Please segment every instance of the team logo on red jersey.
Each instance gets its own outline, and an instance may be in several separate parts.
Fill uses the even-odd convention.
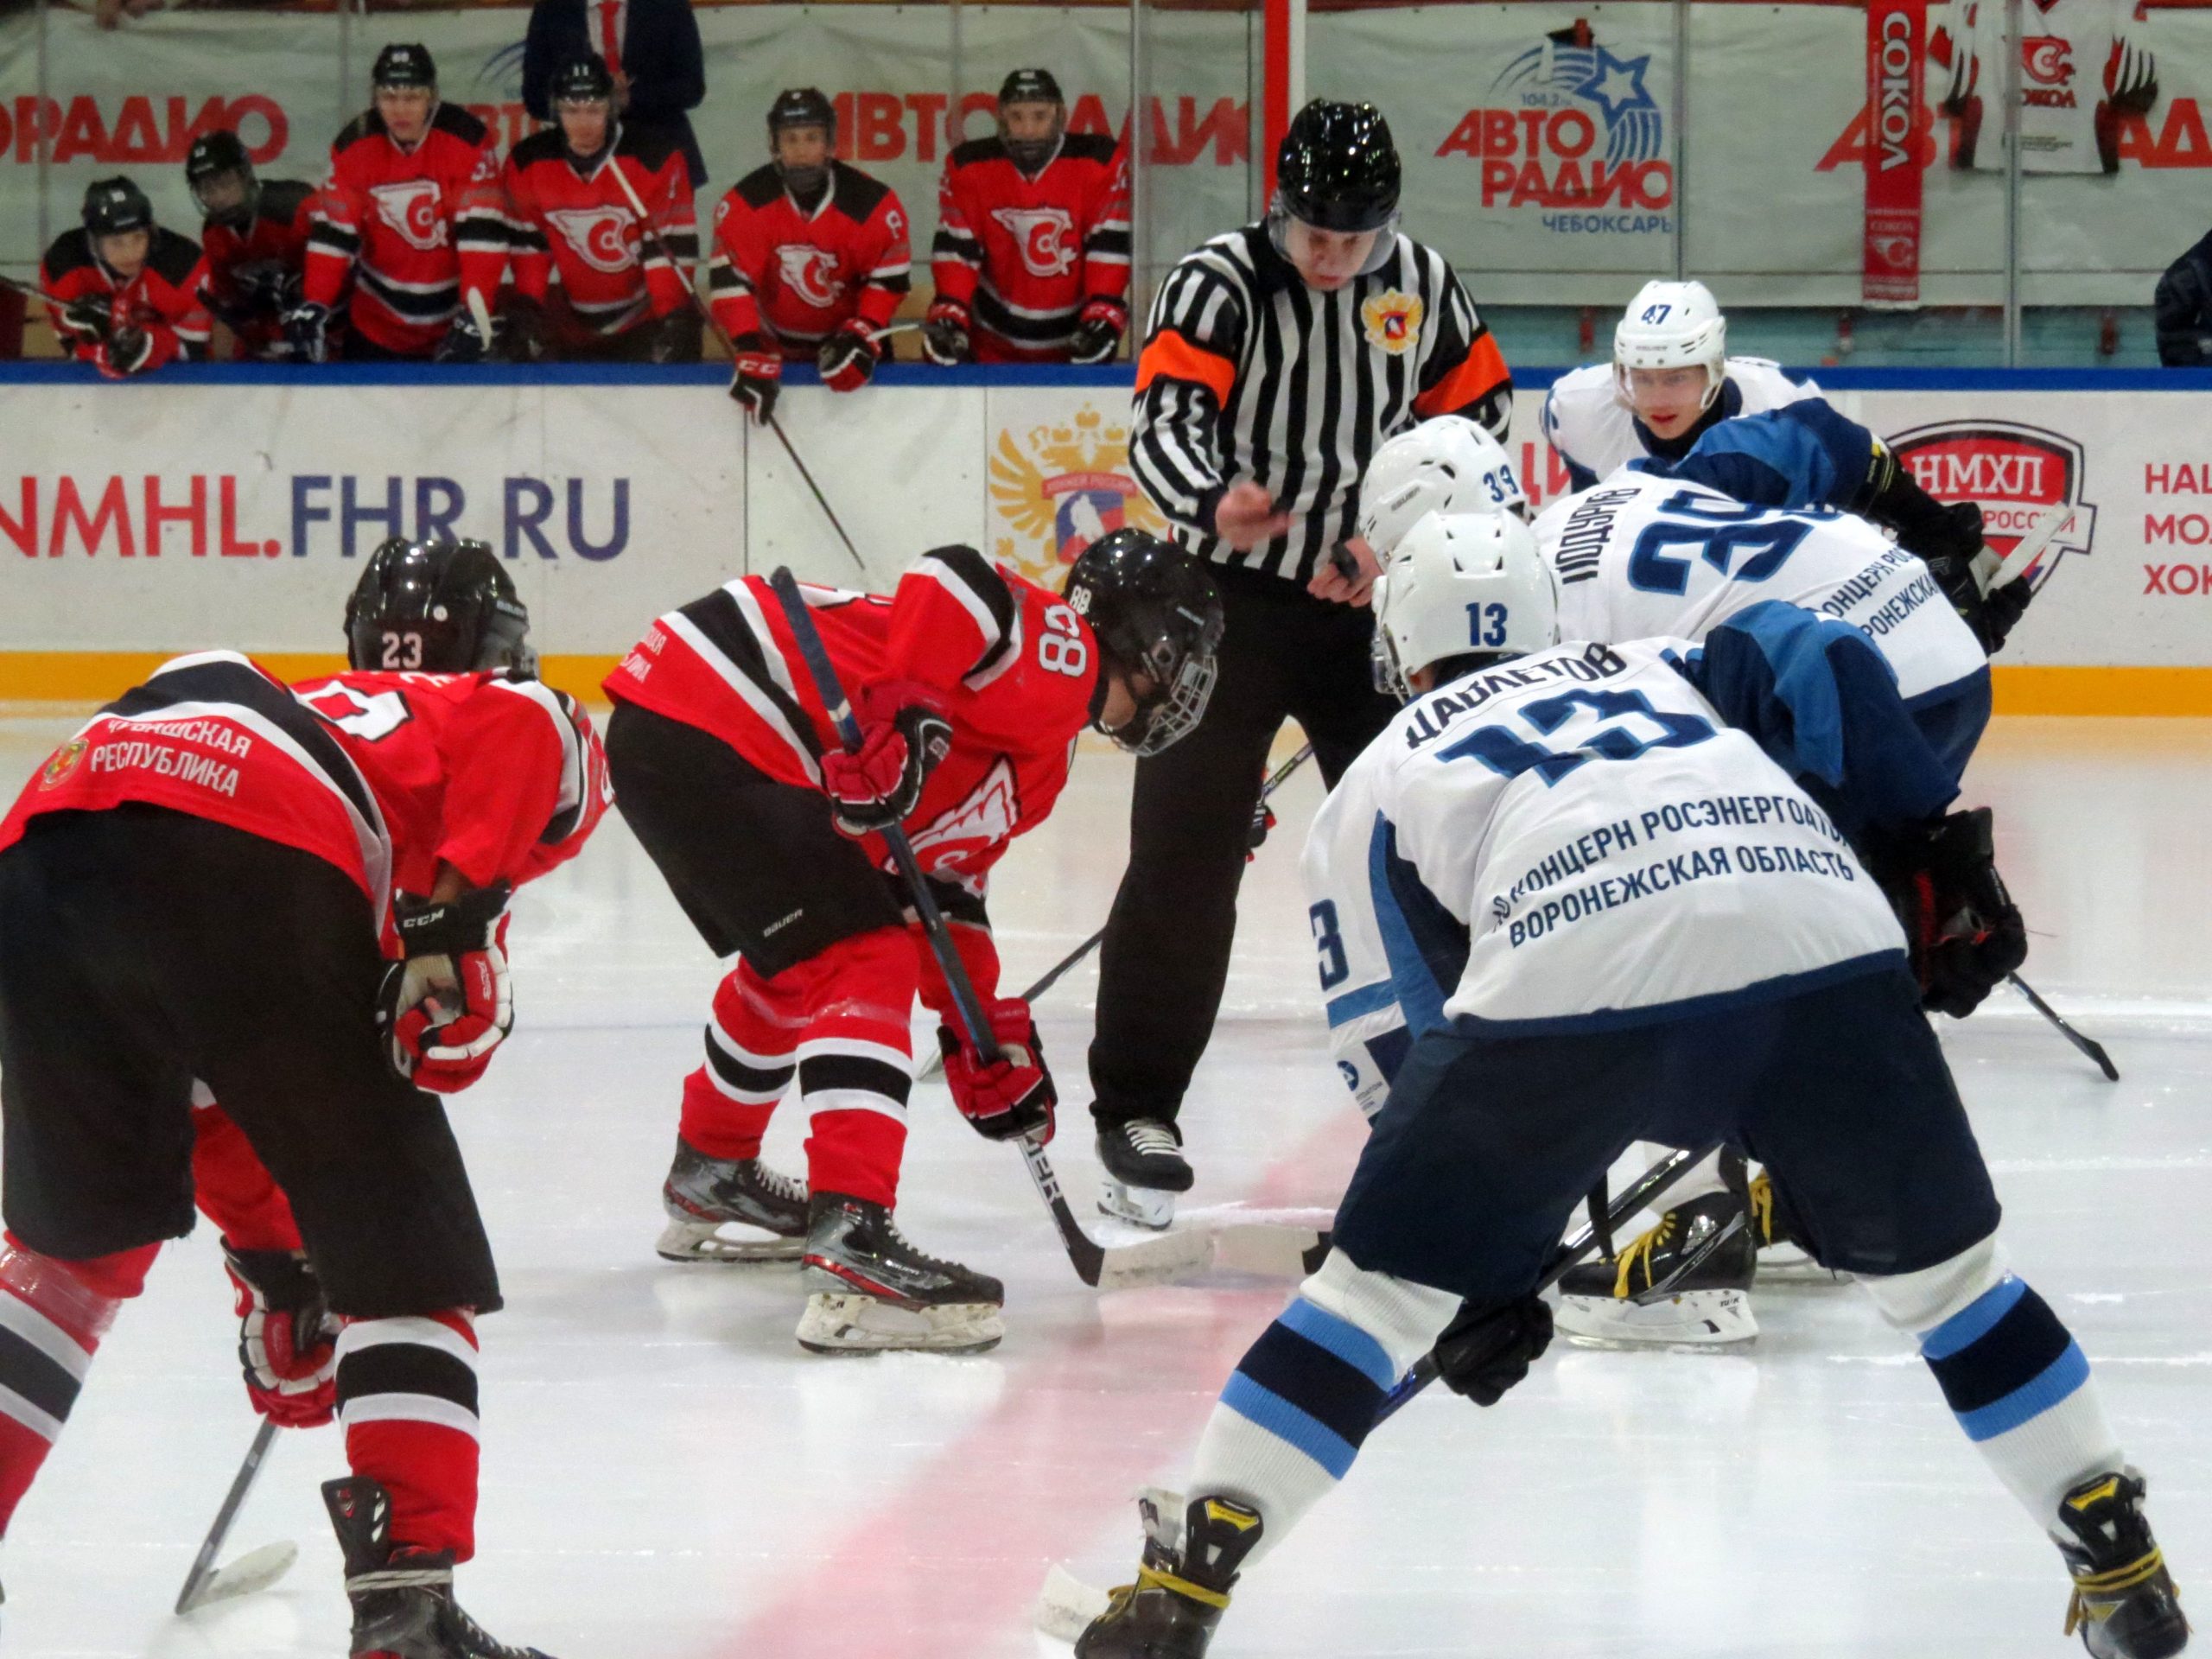
[[[2071,519],[2060,531],[2030,577],[2040,582],[2067,553],[2089,553],[2097,509],[2082,499],[2085,463],[2082,444],[2063,435],[2013,423],[1967,419],[1915,428],[1885,441],[1923,489],[1943,501],[1972,500],[1983,510],[1985,541],[1999,555],[2008,554],[2049,505],[2064,503],[2074,509]]]
[[[51,790],[59,786],[69,778],[81,761],[88,747],[87,741],[79,737],[72,740],[55,751],[41,770],[38,786],[41,791]]]
[[[1033,276],[1043,278],[1065,275],[1075,268],[1077,251],[1072,218],[1068,211],[1057,207],[993,209],[991,217],[1014,239],[1026,270]]]
[[[776,249],[781,276],[785,285],[810,305],[825,309],[835,304],[847,286],[840,275],[837,255],[805,244],[786,244]]]
[[[586,264],[601,272],[618,273],[632,268],[636,264],[627,233],[633,217],[627,209],[613,204],[584,208],[546,210],[545,216]]]
[[[959,874],[969,857],[987,853],[1010,839],[1020,819],[1014,769],[1002,754],[964,798],[912,835],[912,844],[918,858],[932,874]]]
[[[2043,85],[2063,86],[2069,84],[2074,77],[2070,42],[2062,36],[2028,36],[2021,41],[2023,69],[2030,79]]]
[[[378,217],[413,247],[429,251],[447,245],[449,226],[438,210],[442,187],[434,180],[417,180],[397,183],[372,186],[368,192],[375,202]]]

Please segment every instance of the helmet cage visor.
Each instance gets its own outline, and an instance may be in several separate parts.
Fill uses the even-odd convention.
[[[1118,747],[1141,757],[1160,754],[1191,732],[1204,715],[1217,677],[1217,659],[1211,651],[1188,653],[1173,671],[1156,677],[1153,690],[1139,700],[1136,715],[1109,734]],[[1173,652],[1173,645],[1162,640],[1153,653],[1155,658]]]

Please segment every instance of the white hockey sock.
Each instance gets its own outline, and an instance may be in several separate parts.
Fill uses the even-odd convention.
[[[1359,1268],[1340,1251],[1332,1251],[1320,1269],[1303,1284],[1299,1297],[1251,1347],[1231,1376],[1198,1446],[1189,1490],[1192,1496],[1223,1496],[1258,1510],[1266,1527],[1250,1560],[1255,1562],[1292,1530],[1307,1510],[1347,1472],[1388,1391],[1429,1348],[1459,1308],[1459,1298],[1448,1293]]]

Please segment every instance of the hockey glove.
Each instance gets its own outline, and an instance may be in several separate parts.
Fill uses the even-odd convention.
[[[938,1035],[945,1077],[957,1109],[978,1133],[993,1141],[1010,1141],[1034,1135],[1041,1146],[1052,1139],[1057,1095],[1028,1004],[1019,998],[987,999],[982,1006],[1001,1058],[988,1065],[960,1030],[941,1024]]]
[[[247,1391],[256,1411],[285,1428],[314,1428],[332,1421],[335,1412],[335,1344],[340,1322],[328,1310],[320,1282],[303,1253],[283,1250],[240,1250],[226,1240],[221,1244],[241,1323],[238,1352]]]
[[[505,360],[518,364],[536,364],[547,360],[550,355],[547,321],[543,308],[537,300],[517,293],[509,296],[500,317],[501,355]]]
[[[957,302],[940,300],[928,308],[922,333],[922,343],[926,358],[940,366],[955,366],[971,361],[970,317],[968,308]]]
[[[1993,551],[1982,546],[1982,513],[1978,504],[1960,502],[1943,510],[1961,529],[1953,550],[1923,556],[1932,576],[1956,613],[1973,632],[1986,655],[1994,656],[2027,607],[2034,591],[2026,582],[2017,579],[1993,591],[1986,584],[1999,566]],[[1960,551],[1971,538],[1972,551]]]
[[[122,378],[141,372],[149,365],[154,354],[155,343],[149,333],[136,327],[126,326],[115,329],[96,352],[95,363],[101,375],[112,378]]]
[[[866,321],[858,318],[849,320],[820,346],[816,365],[823,383],[835,392],[849,392],[859,389],[871,379],[882,352]]]
[[[452,321],[434,354],[434,361],[445,365],[468,365],[484,362],[494,342],[487,339],[474,317],[465,308]]]
[[[779,391],[782,359],[762,334],[752,331],[735,339],[734,374],[728,395],[747,410],[756,424],[766,426],[772,418]]]
[[[1439,1376],[1451,1389],[1483,1407],[1491,1406],[1526,1377],[1531,1364],[1547,1351],[1554,1332],[1551,1307],[1538,1295],[1533,1294],[1508,1304],[1465,1302],[1433,1347]]]
[[[859,749],[826,753],[821,761],[823,787],[831,798],[836,828],[855,839],[903,821],[918,803],[929,774],[950,751],[952,730],[931,688],[906,682],[874,682],[861,687],[854,709],[863,734]]]
[[[1111,301],[1092,300],[1082,308],[1071,341],[1071,363],[1081,365],[1102,364],[1112,359],[1119,347],[1126,323],[1126,310]]]
[[[58,330],[65,347],[102,345],[107,340],[112,324],[110,302],[88,297],[75,301],[60,308]]]
[[[315,302],[305,302],[289,310],[283,318],[283,327],[296,359],[306,363],[321,364],[329,361],[329,336],[331,313],[327,306]]]
[[[2023,964],[2028,953],[2024,923],[1993,864],[1993,813],[1982,808],[1952,814],[1910,831],[1888,861],[1892,875],[1884,884],[1904,925],[1925,1009],[1961,1018],[1972,1013],[1999,983]]]
[[[386,969],[379,1007],[394,1071],[419,1087],[442,1093],[457,1092],[478,1080],[512,1024],[511,987],[502,943],[508,884],[500,882],[442,904],[401,899],[396,907],[396,923],[406,958]]]
[[[651,326],[654,331],[649,348],[649,360],[657,365],[698,363],[702,359],[702,327],[698,312],[689,306],[666,314]]]

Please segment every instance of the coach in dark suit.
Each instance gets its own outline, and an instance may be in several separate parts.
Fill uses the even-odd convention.
[[[565,59],[582,50],[597,53],[615,74],[626,120],[661,126],[673,133],[684,154],[694,190],[706,181],[703,159],[686,113],[702,102],[705,92],[702,40],[688,0],[536,0],[528,25],[523,67],[524,100],[529,113],[540,121],[554,120],[548,89],[554,72]]]

